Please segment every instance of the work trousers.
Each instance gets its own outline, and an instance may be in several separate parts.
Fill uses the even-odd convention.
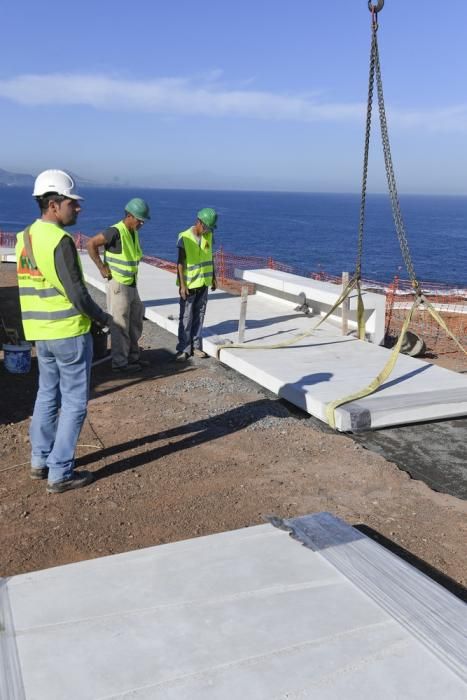
[[[30,427],[31,457],[31,467],[36,468],[48,467],[48,482],[55,483],[70,479],[73,475],[75,450],[82,426],[86,417],[92,358],[92,338],[90,332],[74,337],[61,339],[36,341],[36,348],[39,371],[39,386]]]
[[[107,302],[108,310],[113,318],[110,329],[111,333],[111,342],[112,364],[113,368],[124,367],[139,360],[139,351],[138,342],[142,334],[143,327],[144,307],[139,296],[136,286],[129,286],[112,279],[108,282],[107,295]]]
[[[208,287],[204,286],[199,288],[189,290],[190,293],[186,299],[180,298],[180,310],[178,336],[177,352],[185,352],[191,356],[193,349],[202,349],[202,332],[208,296]]]

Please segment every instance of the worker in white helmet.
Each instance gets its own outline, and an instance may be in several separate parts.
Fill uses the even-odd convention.
[[[74,182],[70,175],[60,170],[48,170],[41,173],[35,181],[33,195],[39,205],[42,216],[18,235],[16,248],[18,283],[23,326],[26,339],[35,341],[39,371],[39,387],[30,428],[31,454],[30,476],[34,479],[48,479],[47,490],[54,494],[85,486],[92,481],[92,473],[83,471],[74,472],[74,453],[87,410],[92,353],[91,320],[103,327],[110,323],[111,317],[92,300],[85,286],[80,260],[72,237],[64,229],[76,223],[80,208],[80,196],[76,193]]]

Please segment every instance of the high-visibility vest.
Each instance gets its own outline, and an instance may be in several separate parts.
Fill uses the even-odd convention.
[[[122,248],[121,253],[118,253],[105,251],[104,260],[108,265],[112,273],[112,278],[121,283],[127,285],[131,285],[136,281],[139,262],[142,257],[142,251],[137,230],[132,234],[125,225],[123,221],[121,221],[111,227],[119,230]]]
[[[213,264],[212,233],[208,232],[203,233],[200,238],[196,237],[191,228],[180,233],[178,237],[178,242],[183,241],[185,256],[184,277],[186,285],[189,289],[195,289],[204,286],[209,286],[212,284],[214,268]]]
[[[49,340],[73,337],[87,333],[90,329],[91,321],[89,317],[80,313],[67,298],[64,288],[56,272],[54,257],[55,250],[65,235],[73,240],[71,236],[57,225],[39,219],[32,224],[29,230],[32,250],[37,268],[33,268],[33,263],[29,260],[24,243],[24,231],[17,235],[16,255],[19,292],[24,333],[27,340]],[[80,268],[81,263],[78,257]]]

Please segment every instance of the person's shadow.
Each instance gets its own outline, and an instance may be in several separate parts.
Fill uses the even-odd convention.
[[[221,414],[192,422],[104,448],[78,458],[75,463],[78,468],[117,455],[122,455],[136,449],[153,446],[136,454],[128,454],[98,469],[94,474],[96,480],[139,467],[174,453],[189,449],[205,443],[239,431],[267,417],[285,418],[291,415],[297,416],[296,408],[291,413],[283,401],[264,398],[228,410]],[[163,440],[164,444],[151,446]],[[182,438],[174,443],[173,438]],[[309,418],[304,413],[303,418]]]

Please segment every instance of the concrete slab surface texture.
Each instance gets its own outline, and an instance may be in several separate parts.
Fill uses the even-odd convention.
[[[16,261],[15,252],[13,248],[0,247],[0,262],[14,262]]]
[[[286,341],[309,330],[320,320],[318,316],[311,318],[294,310],[296,305],[293,301],[262,293],[251,295],[248,300],[244,349],[223,348],[219,355],[221,362],[326,423],[326,408],[329,403],[358,391],[370,384],[386,364],[390,351],[382,347],[342,334],[338,323],[326,321],[313,333],[289,346],[276,349],[253,349],[257,345],[271,345]],[[399,355],[392,375],[373,395],[338,407],[335,413],[337,430],[350,432],[467,415],[467,377],[404,355]],[[178,295],[174,274],[142,262],[140,266],[138,288],[146,309],[145,317],[177,336],[179,310]],[[237,342],[240,305],[240,297],[218,290],[210,294],[205,321],[203,347],[208,354],[216,358],[219,345]],[[86,282],[105,292],[106,284],[93,263],[84,252],[81,256]],[[263,271],[253,271],[258,277]]]
[[[324,700],[464,699],[467,693],[466,644],[467,605],[369,538],[332,516],[324,513],[274,523],[238,530],[21,575],[0,581],[0,697],[10,700],[160,699],[165,700],[263,700],[313,698]]]

